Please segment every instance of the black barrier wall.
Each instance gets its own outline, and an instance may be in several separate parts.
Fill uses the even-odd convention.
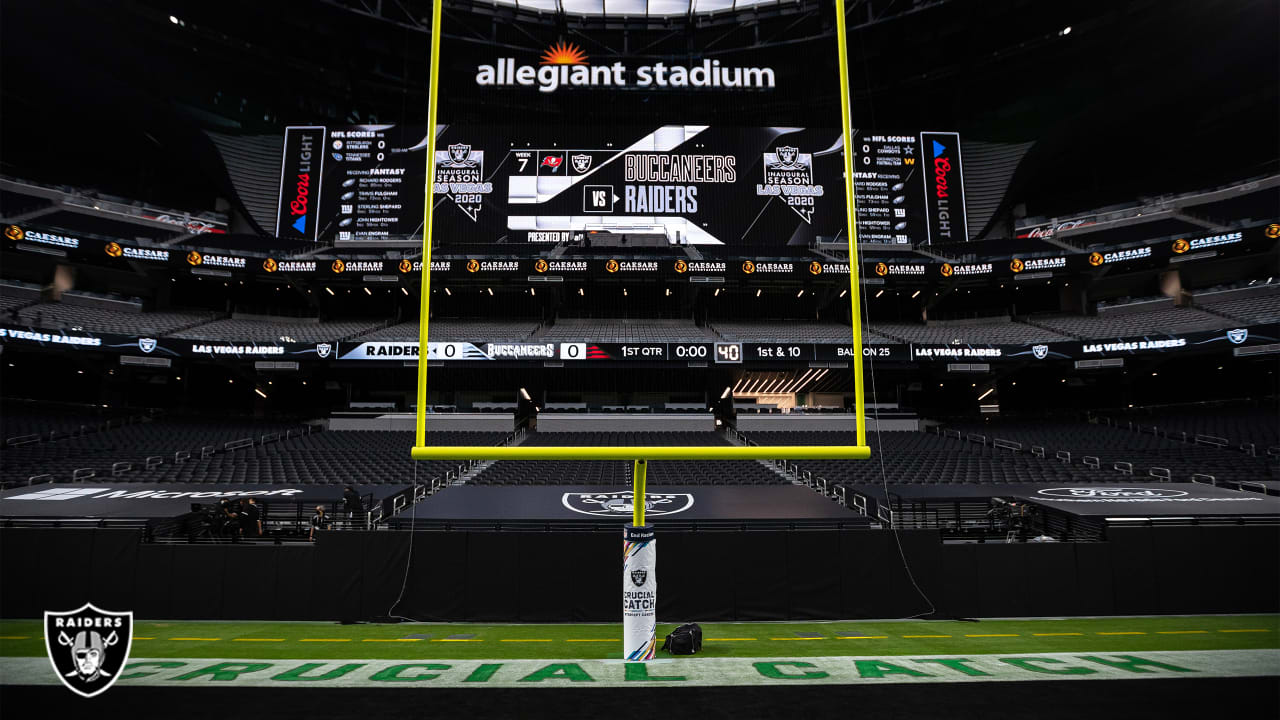
[[[0,529],[0,616],[40,617],[45,610],[69,610],[86,602],[150,619],[362,620],[387,615],[405,587],[393,614],[421,620],[530,622],[618,621],[620,533],[431,532],[330,532],[313,546],[235,545],[145,545],[135,530]],[[937,608],[937,617],[977,617],[1280,611],[1280,527],[1172,527],[1112,529],[1108,543],[944,545],[933,531],[905,531],[899,534],[915,580]],[[662,621],[893,618],[928,611],[904,569],[893,534],[882,530],[765,532],[658,532],[659,616]]]

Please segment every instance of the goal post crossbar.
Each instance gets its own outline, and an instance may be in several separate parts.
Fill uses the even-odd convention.
[[[414,460],[646,460],[791,460],[836,459],[863,460],[870,458],[870,448],[866,446],[833,446],[827,445],[795,446],[555,446],[414,446],[410,454]]]

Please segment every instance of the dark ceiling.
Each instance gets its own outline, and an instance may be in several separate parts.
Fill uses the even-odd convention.
[[[850,3],[850,67],[855,126],[876,130],[956,129],[972,140],[1038,142],[1019,173],[1014,199],[1034,214],[1061,214],[1150,195],[1200,188],[1277,170],[1280,153],[1280,4],[1270,0],[1206,3],[1198,0],[1045,2],[1041,0]],[[271,134],[289,123],[423,122],[426,111],[430,2],[388,2],[388,17],[374,17],[347,0],[176,2],[153,0],[7,0],[0,5],[0,43],[3,50],[0,172],[41,181],[91,187],[160,204],[204,210],[225,192],[202,130]],[[803,0],[790,6],[715,18],[632,21],[525,15],[488,5],[452,2],[445,13],[441,119],[457,124],[515,117],[541,123],[838,123],[832,10],[828,4]],[[628,92],[556,94],[480,92],[469,78],[477,61],[510,56],[536,61],[536,54],[556,41],[576,42],[595,60],[615,56],[687,60],[709,56],[782,68],[787,81],[773,94],[709,103],[693,95]]]

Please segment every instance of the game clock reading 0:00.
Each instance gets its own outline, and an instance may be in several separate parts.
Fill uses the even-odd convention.
[[[740,343],[715,343],[715,363],[742,363],[742,349]]]

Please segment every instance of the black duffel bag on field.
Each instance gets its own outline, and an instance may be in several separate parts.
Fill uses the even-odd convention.
[[[702,631],[700,626],[695,623],[680,625],[666,636],[662,650],[666,651],[673,655],[692,655],[700,651],[702,646]]]

